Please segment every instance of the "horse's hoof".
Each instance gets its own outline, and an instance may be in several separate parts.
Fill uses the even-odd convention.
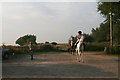
[[[82,62],[80,60],[77,62]]]

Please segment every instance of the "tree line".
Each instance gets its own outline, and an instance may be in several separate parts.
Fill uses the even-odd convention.
[[[113,33],[113,44],[116,45],[120,45],[120,39],[119,35],[120,29],[120,2],[98,2],[97,9],[100,14],[105,18],[105,21],[101,23],[99,27],[96,28],[92,28],[91,32],[93,33],[89,34],[85,34],[86,38],[85,36],[85,42],[109,42],[110,40],[110,11],[112,14],[112,22],[113,30],[112,28],[113,32],[112,35]]]

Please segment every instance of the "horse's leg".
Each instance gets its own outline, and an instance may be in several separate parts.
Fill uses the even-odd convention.
[[[83,53],[84,49],[84,46],[82,44],[81,50],[81,54],[82,62],[84,62],[84,51]]]
[[[74,48],[72,46],[72,55],[74,55]]]
[[[79,61],[82,61],[82,54],[80,50],[79,55]]]
[[[74,56],[74,46],[72,49],[72,53]]]
[[[77,48],[78,46],[78,51],[79,63],[81,60],[81,44],[79,42]]]
[[[68,50],[69,54],[71,54],[71,48]]]
[[[71,54],[73,54],[73,51],[71,47]]]
[[[70,49],[70,54],[72,54],[72,49]]]
[[[69,54],[71,54],[71,49],[68,50]]]
[[[72,54],[72,49],[70,49],[70,54]]]
[[[75,50],[75,55],[76,55],[78,51],[77,52],[77,47]]]
[[[78,60],[80,63],[81,59],[81,52],[79,48],[78,50]]]
[[[85,53],[81,52],[81,61],[84,62],[84,54]]]
[[[77,55],[77,59],[78,61],[79,58],[77,54],[78,54],[78,49],[76,47],[76,51],[75,55]]]
[[[77,59],[79,62],[79,45],[77,43],[76,51]]]

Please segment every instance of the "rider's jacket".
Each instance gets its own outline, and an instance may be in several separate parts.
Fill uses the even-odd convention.
[[[78,36],[77,35],[77,40],[78,38],[77,43],[78,41],[83,42],[84,40],[84,36],[82,35]]]

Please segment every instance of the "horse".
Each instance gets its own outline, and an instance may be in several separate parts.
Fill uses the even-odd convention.
[[[76,55],[78,56],[77,59],[80,63],[80,61],[84,62],[84,55],[83,50],[84,52],[84,45],[83,40],[79,39],[81,40],[78,40],[78,43],[76,49]]]
[[[76,43],[76,37],[72,37],[70,41],[70,45],[71,49],[70,47],[70,53],[74,55],[76,54],[74,52],[76,48],[75,41]]]
[[[71,54],[75,55],[74,54],[75,46],[75,43],[72,39],[70,43],[71,49]]]

